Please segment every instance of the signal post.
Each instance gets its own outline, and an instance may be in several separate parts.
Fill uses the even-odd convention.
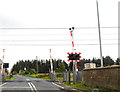
[[[70,32],[71,39],[72,43],[72,53],[68,53],[70,52],[66,53],[70,56],[68,56],[68,61],[73,62],[73,80],[75,85],[77,81],[77,76],[78,66],[77,62],[79,61],[83,61],[79,59],[81,58],[80,54],[82,53],[78,53],[74,52],[74,45],[75,47],[73,34],[74,27],[71,28],[69,28]],[[70,82],[69,81],[69,83],[70,83]]]

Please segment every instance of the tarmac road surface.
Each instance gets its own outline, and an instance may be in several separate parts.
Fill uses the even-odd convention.
[[[28,77],[20,75],[15,75],[13,76],[17,79],[11,81],[7,81],[4,83],[0,85],[0,87],[2,90],[2,92],[69,92],[65,90],[64,91],[64,87],[58,85],[53,82],[41,79],[33,78]]]
[[[46,80],[42,79],[28,77],[20,75],[15,75],[13,76],[17,79],[13,80],[7,81],[1,84],[0,83],[0,88],[2,91],[0,92],[77,92],[74,90],[65,90],[64,87],[57,84],[51,81]],[[80,91],[78,92],[82,92],[84,91]]]

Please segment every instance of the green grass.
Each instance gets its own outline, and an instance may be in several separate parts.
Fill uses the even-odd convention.
[[[100,89],[99,92],[120,92],[120,91],[111,90],[105,89]]]
[[[8,78],[5,80],[13,80],[17,79],[13,77],[12,78]]]
[[[31,77],[34,78],[38,78],[43,79],[50,80],[49,76],[41,77],[38,75],[46,75],[44,74],[26,74],[25,76]]]
[[[85,86],[84,84],[80,83],[74,84],[72,83],[70,84],[66,82],[63,82],[63,84],[76,88],[83,89],[83,90],[87,90],[94,89],[91,87]]]
[[[36,74],[28,74],[24,75],[26,76],[34,78],[37,78],[38,75]]]
[[[63,79],[63,77],[58,77],[55,79],[59,79],[57,80],[62,79]]]
[[[70,84],[66,82],[63,82],[63,84],[70,86],[74,88],[76,88],[84,90],[92,90],[89,92],[92,92],[93,89],[98,89],[98,92],[120,92],[120,91],[112,90],[100,88],[96,87],[98,88],[94,87],[90,87],[83,84],[79,82],[80,83],[74,84],[72,83]]]
[[[39,78],[42,79],[51,80],[49,77],[43,77]]]
[[[38,78],[42,79],[51,80],[47,74],[26,74],[23,76],[26,76],[34,78]],[[55,79],[59,80],[60,79],[64,79],[62,77],[58,77]]]

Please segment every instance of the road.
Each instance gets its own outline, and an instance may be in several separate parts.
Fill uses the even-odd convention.
[[[44,80],[42,79],[32,78],[20,75],[17,75],[13,76],[17,79],[11,81],[7,81],[1,85],[0,86],[1,90],[2,88],[2,92],[58,92],[56,91],[61,92],[65,92],[67,91],[61,89],[65,89],[64,88],[50,81]]]

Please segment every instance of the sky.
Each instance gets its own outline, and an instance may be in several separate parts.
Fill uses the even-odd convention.
[[[9,71],[15,63],[20,60],[28,60],[36,59],[36,56],[38,56],[38,59],[48,59],[50,58],[49,53],[49,49],[53,50],[52,51],[52,58],[55,59],[62,59],[66,61],[68,64],[67,59],[67,52],[72,52],[72,47],[69,27],[75,27],[74,34],[75,52],[81,52],[81,56],[83,60],[83,58],[89,59],[96,58],[100,58],[99,41],[98,26],[97,15],[96,0],[0,0],[0,56],[2,60],[3,53],[3,49],[5,49],[5,55],[4,62],[9,63],[10,65]],[[118,28],[117,30],[118,22],[118,1],[120,0],[98,0],[99,6],[100,22],[101,30],[102,48],[102,52],[103,56],[110,56],[115,60],[118,56]],[[115,27],[116,28],[111,28],[111,27]],[[107,27],[109,28],[104,28]]]

